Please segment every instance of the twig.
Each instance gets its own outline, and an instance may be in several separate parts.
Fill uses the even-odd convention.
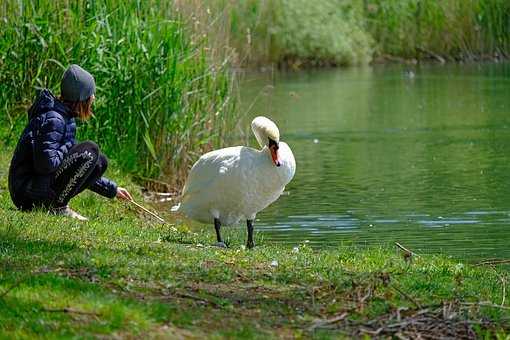
[[[406,293],[394,285],[391,285],[391,287],[410,301],[419,309],[422,309],[422,307],[420,303],[416,301],[416,300]]]
[[[1,294],[0,295],[0,299],[2,299],[10,292],[17,287],[23,282],[28,279],[28,277],[24,277],[20,279],[19,279],[12,285],[8,288]]]
[[[376,330],[372,330],[362,327],[360,327],[360,332],[362,333],[366,333],[374,336],[378,336],[384,329],[383,327],[380,327]]]
[[[502,285],[502,300],[500,305],[503,306],[505,305],[506,295],[506,284],[507,280],[505,275],[503,275],[499,274],[495,267],[491,267],[500,280]]]
[[[8,288],[2,293],[0,295],[0,299],[2,299],[9,293],[14,289],[16,288],[22,283],[27,280],[34,275],[40,274],[45,272],[42,270],[38,270],[40,271],[34,271],[19,279],[12,285]]]
[[[399,248],[405,252],[410,254],[411,255],[418,257],[419,257],[421,256],[417,254],[401,245],[400,243],[396,242],[395,241],[395,245]]]
[[[445,63],[445,59],[441,56],[438,54],[426,49],[422,47],[416,47],[417,50],[423,53],[427,54],[431,57],[435,59],[441,63],[442,64],[443,64]]]
[[[372,292],[372,291],[371,287],[368,287],[368,293],[359,300],[359,301],[362,305],[370,296],[371,298]]]
[[[313,331],[317,328],[320,328],[340,321],[344,319],[345,319],[348,314],[346,311],[338,316],[328,319],[324,319],[318,320],[308,328],[308,331],[312,332]]]
[[[510,307],[504,306],[499,305],[488,302],[481,302],[475,303],[465,302],[460,304],[467,306],[475,306],[490,307],[499,309],[510,310]]]
[[[314,310],[316,306],[315,301],[315,287],[312,287],[311,292],[312,303],[312,307]]]
[[[496,259],[492,260],[488,260],[482,261],[474,265],[476,266],[489,265],[506,264],[510,264],[510,259]]]
[[[398,331],[395,335],[398,339],[405,340],[409,339],[409,338],[405,336],[399,332]]]
[[[178,298],[189,299],[212,305],[218,307],[224,307],[221,304],[205,297],[193,295],[194,294],[175,292],[171,292],[173,293],[163,295],[161,296],[155,296],[151,298],[165,300],[171,298]],[[213,297],[217,299],[219,299],[213,295],[210,295]]]
[[[146,208],[142,206],[133,200],[131,200],[127,202],[129,202],[131,203],[140,209],[149,214],[155,218],[159,221],[164,224],[166,224],[166,221],[162,218],[156,214],[152,212]]]
[[[217,307],[223,307],[222,305],[216,302],[211,300],[204,297],[196,296],[191,294],[185,293],[176,293],[172,295],[179,297],[190,299],[198,301],[207,303],[213,305]]]
[[[501,306],[504,306],[506,297],[506,281],[507,283],[506,277],[501,276],[502,286],[502,299]]]
[[[92,312],[82,311],[70,308],[64,308],[54,309],[46,308],[42,308],[41,311],[48,312],[65,313],[76,314],[87,315],[100,316],[100,314],[95,312]]]

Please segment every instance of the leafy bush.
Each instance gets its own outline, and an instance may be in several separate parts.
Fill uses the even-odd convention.
[[[304,0],[279,0],[274,17],[274,25],[271,30],[274,42],[274,55],[275,59],[306,61],[319,64],[352,65],[369,63],[371,56],[371,48],[372,42],[369,34],[367,34],[361,24],[360,8],[349,1],[331,0],[316,2]]]

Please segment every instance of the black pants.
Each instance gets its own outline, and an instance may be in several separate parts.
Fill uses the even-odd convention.
[[[57,207],[66,206],[71,199],[87,188],[91,186],[103,175],[106,170],[108,163],[107,159],[104,155],[100,153],[98,146],[94,142],[87,141],[74,145],[68,153],[55,173],[52,182],[51,187],[55,195],[55,199],[52,205]]]

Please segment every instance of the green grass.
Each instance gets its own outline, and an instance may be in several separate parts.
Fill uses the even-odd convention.
[[[26,110],[34,97],[37,88],[48,87],[58,96],[62,73],[69,64],[76,62],[92,73],[96,79],[97,89],[93,118],[79,129],[78,136],[80,140],[91,139],[97,142],[109,157],[115,159],[124,170],[151,177],[163,176],[169,181],[179,181],[195,159],[203,152],[219,145],[234,120],[234,102],[232,77],[227,56],[220,59],[213,56],[207,46],[208,37],[195,34],[186,21],[174,8],[172,0],[158,2],[105,0],[89,1],[7,0],[0,3],[0,125],[0,139],[13,146],[26,121]]]
[[[256,233],[257,247],[250,251],[243,248],[245,229],[227,228],[230,248],[225,250],[211,246],[214,240],[213,228],[209,225],[197,233],[188,231],[185,225],[163,226],[152,222],[118,201],[108,201],[92,193],[85,193],[71,202],[71,206],[92,219],[86,223],[48,215],[43,211],[27,213],[17,212],[10,201],[6,187],[6,176],[9,154],[2,151],[0,155],[0,338],[100,337],[104,335],[126,337],[248,338],[309,337],[326,338],[349,335],[359,336],[370,320],[381,318],[380,325],[395,323],[389,319],[399,308],[403,318],[427,307],[431,310],[447,308],[458,313],[452,320],[466,319],[483,323],[473,328],[480,334],[505,335],[509,315],[508,292],[503,289],[508,279],[508,273],[502,269],[470,266],[439,256],[421,257],[408,261],[397,251],[386,247],[315,250],[304,243],[292,248],[264,242]],[[140,196],[128,179],[116,170],[109,170],[108,175]],[[504,300],[504,308],[468,306],[462,304],[482,301],[498,305]],[[330,321],[345,312],[346,319],[336,322]],[[316,320],[330,320],[324,324]]]

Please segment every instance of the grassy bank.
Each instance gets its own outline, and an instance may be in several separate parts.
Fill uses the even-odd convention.
[[[219,0],[209,4],[206,10],[215,12],[227,26],[221,33],[238,52],[240,62],[249,65],[272,63],[294,67],[304,65],[350,65],[365,64],[373,60],[391,59],[418,60],[426,59],[441,60],[471,60],[508,58],[510,54],[510,2],[503,0],[411,0],[407,1],[393,0],[326,0],[315,2],[300,0],[269,0],[261,1],[247,0],[239,1]],[[194,11],[200,8],[195,1]]]
[[[313,250],[304,242],[291,248],[265,243],[256,235],[259,245],[250,252],[243,248],[245,234],[243,229],[226,229],[231,248],[225,250],[209,246],[214,238],[211,225],[199,233],[189,233],[184,225],[162,226],[147,220],[119,202],[108,201],[88,192],[72,202],[74,208],[91,218],[90,222],[82,223],[48,215],[43,212],[21,213],[14,210],[6,190],[7,153],[0,153],[0,338],[15,338],[83,336],[205,338],[318,337],[393,335],[417,337],[417,334],[463,336],[506,334],[509,314],[507,285],[508,273],[498,268],[470,266],[442,257],[407,257],[391,248]],[[136,191],[124,176],[113,169],[108,172],[117,181]]]
[[[7,0],[0,3],[0,127],[0,139],[13,146],[26,121],[26,110],[35,95],[36,88],[48,87],[58,95],[60,78],[65,68],[72,63],[80,64],[95,76],[97,85],[96,102],[94,106],[95,117],[79,129],[78,139],[95,139],[109,157],[113,158],[125,170],[152,177],[163,176],[178,181],[198,154],[219,144],[233,119],[232,77],[226,54],[219,60],[207,46],[208,37],[195,34],[186,21],[174,8],[173,1],[148,2],[107,0],[91,1],[23,1]]]

